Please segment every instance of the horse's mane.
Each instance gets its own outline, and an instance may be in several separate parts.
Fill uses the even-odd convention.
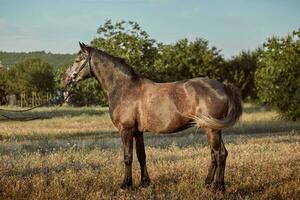
[[[118,57],[110,54],[102,50],[94,48],[91,49],[94,49],[99,55],[104,57],[118,64],[117,67],[124,73],[135,78],[139,77],[134,70],[126,61],[124,58]]]

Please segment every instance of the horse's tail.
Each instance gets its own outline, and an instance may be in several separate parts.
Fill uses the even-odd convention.
[[[222,128],[234,125],[239,119],[242,114],[243,110],[242,103],[242,98],[240,92],[238,88],[232,84],[227,84],[229,85],[225,85],[225,89],[228,96],[229,97],[228,104],[227,114],[225,118],[219,120],[212,117],[201,114],[197,114],[197,116],[193,116],[194,121],[197,127],[209,128],[214,129],[222,129]]]

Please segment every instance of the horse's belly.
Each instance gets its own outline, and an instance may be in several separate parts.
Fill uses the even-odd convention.
[[[170,133],[185,129],[186,128],[188,127],[188,122],[190,121],[185,119],[187,118],[178,117],[174,117],[167,120],[166,119],[151,117],[152,118],[143,123],[139,125],[139,130],[143,132],[149,132],[166,133]]]
[[[164,100],[164,98],[158,98],[160,99],[155,99],[147,104],[145,109],[141,111],[139,123],[139,130],[143,132],[151,132],[168,133],[175,132],[182,129],[187,126],[190,120],[189,118],[185,117],[180,113],[178,111],[174,104],[170,101]]]

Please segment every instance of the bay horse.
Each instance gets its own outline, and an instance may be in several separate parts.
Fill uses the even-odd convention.
[[[122,140],[124,152],[125,174],[124,179],[121,185],[122,189],[132,187],[133,138],[136,142],[136,153],[140,165],[141,175],[140,187],[147,187],[150,183],[150,179],[147,171],[143,132],[171,133],[188,128],[192,123],[197,127],[203,128],[208,138],[208,142],[210,147],[211,161],[207,176],[205,180],[205,185],[214,191],[225,192],[224,179],[225,164],[228,153],[224,145],[222,138],[222,129],[237,122],[242,113],[242,99],[239,91],[234,85],[230,84],[226,85],[214,80],[207,78],[196,78],[174,82],[162,83],[154,82],[140,76],[122,59],[109,54],[101,50],[93,48],[82,43],[79,43],[81,48],[72,66],[67,69],[64,75],[63,81],[65,85],[73,85],[80,81],[93,77],[101,84],[104,92],[108,100],[110,117],[113,123],[120,133]]]

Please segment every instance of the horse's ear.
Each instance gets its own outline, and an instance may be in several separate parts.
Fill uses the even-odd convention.
[[[79,40],[79,45],[81,49],[83,49],[83,45]]]
[[[79,42],[79,45],[82,51],[82,52],[89,53],[89,47],[83,43]]]

